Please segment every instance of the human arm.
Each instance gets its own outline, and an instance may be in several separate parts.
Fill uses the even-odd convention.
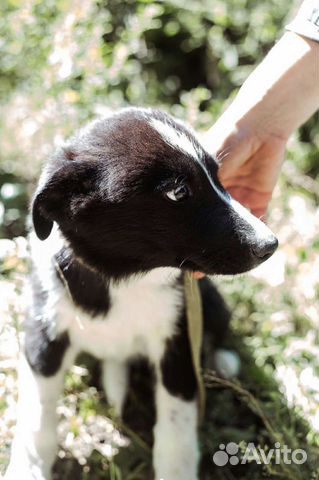
[[[208,150],[217,154],[221,160],[220,179],[234,197],[249,208],[259,217],[265,214],[282,165],[286,143],[291,133],[308,119],[319,108],[319,43],[292,32],[286,32],[244,83],[234,101],[205,136],[204,142]]]

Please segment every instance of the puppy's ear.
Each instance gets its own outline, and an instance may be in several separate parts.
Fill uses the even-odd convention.
[[[53,220],[51,220],[45,212],[42,207],[43,203],[43,192],[39,192],[35,197],[32,204],[32,220],[33,224],[36,234],[40,240],[44,240],[49,237],[53,226]]]
[[[45,240],[50,234],[55,220],[57,223],[64,222],[69,219],[92,198],[90,195],[96,182],[97,176],[97,166],[95,162],[87,161],[75,161],[64,165],[50,175],[41,187],[37,190],[32,203],[32,219],[35,231],[39,239]]]

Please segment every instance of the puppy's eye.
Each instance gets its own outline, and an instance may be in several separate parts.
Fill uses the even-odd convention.
[[[184,200],[185,200],[190,196],[190,192],[188,186],[184,184],[176,187],[172,190],[165,192],[165,196],[170,200],[177,202]]]

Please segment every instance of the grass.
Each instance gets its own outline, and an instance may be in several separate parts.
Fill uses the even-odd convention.
[[[300,171],[295,185],[289,166],[275,195],[271,212],[270,225],[279,237],[281,245],[278,253],[262,267],[248,275],[231,279],[215,278],[233,313],[232,327],[226,346],[239,354],[242,365],[239,377],[231,381],[219,378],[210,370],[206,370],[207,404],[205,423],[200,432],[202,451],[201,480],[258,480],[262,479],[307,480],[319,480],[319,373],[318,288],[317,265],[319,246],[316,236],[316,192],[299,188],[303,179]],[[124,421],[120,421],[106,402],[99,385],[98,364],[86,356],[66,377],[65,396],[58,406],[60,450],[55,469],[55,479],[116,480],[150,480],[151,476],[151,431],[153,412],[150,389],[145,368],[138,364],[132,372],[133,380]],[[8,244],[1,257],[1,279],[0,333],[0,472],[4,473],[14,428],[17,388],[15,371],[19,347],[18,333],[23,322],[25,303],[22,287],[27,271],[26,241],[20,238]],[[277,442],[292,449],[304,449],[307,453],[307,462],[302,465],[274,463],[260,465],[253,461],[245,464],[216,467],[213,462],[213,454],[230,441],[239,444],[242,456],[250,441],[267,451]]]
[[[99,2],[102,8],[87,0],[80,2],[11,1],[4,8],[0,23],[7,46],[1,64],[0,90],[5,97],[1,122],[0,191],[0,238],[20,237],[6,244],[0,239],[0,474],[5,471],[15,424],[17,390],[16,371],[19,348],[19,333],[23,324],[26,299],[21,287],[27,276],[25,218],[31,188],[54,143],[58,143],[93,116],[126,105],[161,105],[199,130],[212,124],[255,63],[259,61],[279,35],[288,10],[285,1],[256,2],[216,1],[211,9],[210,2],[198,2],[195,11],[182,10],[180,2],[108,2]],[[204,426],[200,433],[202,451],[201,480],[268,479],[319,480],[319,394],[318,227],[318,187],[316,183],[318,148],[318,114],[300,130],[300,140],[292,139],[280,186],[276,191],[271,209],[270,225],[281,241],[279,252],[265,266],[249,275],[233,279],[215,279],[233,311],[233,320],[227,346],[239,354],[242,365],[240,376],[232,381],[221,380],[211,371],[206,372],[207,408]],[[54,478],[68,480],[146,480],[150,480],[152,407],[145,369],[136,369],[125,423],[120,422],[106,403],[99,386],[96,364],[90,359],[82,359],[81,367],[74,368],[66,377],[65,395],[58,406],[60,447]],[[304,465],[259,465],[253,462],[244,465],[215,467],[211,459],[221,443],[237,442],[243,451],[249,442],[271,449],[276,441],[308,451],[308,462]],[[72,71],[64,78],[64,59],[72,59]],[[238,65],[227,64],[228,52]],[[198,64],[201,68],[188,68]]]

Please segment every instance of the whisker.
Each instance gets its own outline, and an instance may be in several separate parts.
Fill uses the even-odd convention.
[[[230,155],[230,150],[229,152],[225,152],[223,156],[220,157],[219,161],[221,162]]]
[[[228,149],[225,149],[220,152],[216,155],[216,161],[219,163],[221,163],[228,155],[229,157],[230,151],[229,147]]]
[[[183,260],[182,261],[179,266],[179,268],[182,268],[183,264],[188,260],[189,260],[190,257],[187,257]]]

